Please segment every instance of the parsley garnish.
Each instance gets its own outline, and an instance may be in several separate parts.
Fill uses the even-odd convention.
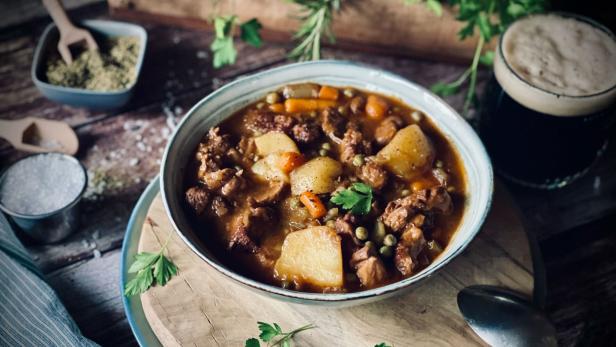
[[[237,51],[234,45],[233,36],[233,30],[237,22],[237,16],[219,16],[214,19],[215,38],[209,47],[213,53],[213,64],[214,68],[219,68],[226,65],[230,65],[235,63],[237,56]],[[257,19],[253,18],[241,24],[240,25],[240,38],[245,42],[255,47],[260,47],[263,43],[259,32],[262,26]]]
[[[477,73],[479,64],[490,66],[493,62],[494,51],[483,51],[485,43],[490,41],[493,37],[503,33],[508,26],[516,19],[537,12],[543,11],[547,1],[543,0],[448,0],[449,4],[458,7],[457,20],[466,23],[458,33],[458,37],[462,40],[473,35],[476,27],[480,34],[472,61],[471,66],[460,75],[455,81],[448,83],[441,82],[434,84],[431,88],[434,93],[443,96],[447,96],[457,93],[462,86],[468,82],[468,86],[463,109],[463,115],[467,114],[471,105],[477,103],[476,90]],[[435,8],[432,0],[426,0],[426,7]],[[406,1],[417,2],[421,0],[404,0]]]
[[[383,342],[380,343],[374,346],[375,347],[392,347],[392,346],[387,344]]]
[[[281,328],[278,324],[274,323],[272,325],[262,322],[257,322],[260,333],[259,337],[261,341],[266,342],[268,347],[280,346],[283,347],[290,347],[292,338],[298,333],[302,331],[315,328],[314,324],[309,324],[291,331],[287,333],[283,332]],[[245,341],[245,347],[260,347],[260,343],[258,339],[254,338],[250,338]]]
[[[135,259],[128,271],[130,273],[137,273],[137,275],[125,285],[124,292],[124,296],[130,296],[146,292],[154,283],[155,280],[158,285],[164,286],[173,276],[177,274],[177,266],[163,255],[171,235],[171,231],[166,241],[158,253],[145,252],[141,252],[135,255]],[[148,222],[153,229],[154,227],[154,222],[148,219]]]
[[[294,34],[294,39],[301,42],[288,54],[290,58],[302,61],[309,60],[316,60],[320,59],[320,52],[322,35],[328,37],[331,43],[335,43],[335,38],[330,27],[333,15],[333,13],[339,10],[341,0],[289,0],[303,7],[305,14],[302,18],[303,22],[298,31]]]
[[[332,196],[330,200],[333,204],[339,205],[346,210],[350,210],[353,214],[360,215],[364,215],[370,212],[372,201],[372,191],[371,187],[363,183],[354,183],[350,188],[340,191]]]

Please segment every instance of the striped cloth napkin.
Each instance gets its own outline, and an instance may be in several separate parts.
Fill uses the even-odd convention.
[[[15,235],[5,216],[0,213],[0,346],[26,346],[30,347],[73,346],[98,346],[95,343],[85,338],[56,295],[53,289],[47,285],[42,274],[33,262],[23,246]]]

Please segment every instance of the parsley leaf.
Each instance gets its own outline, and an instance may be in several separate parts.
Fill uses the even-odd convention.
[[[234,44],[233,36],[233,32],[237,22],[237,16],[219,16],[214,19],[215,39],[210,45],[210,49],[213,53],[213,64],[214,68],[220,68],[226,65],[233,65],[236,61],[237,55],[237,51]],[[262,40],[259,31],[262,27],[261,23],[257,19],[253,18],[245,22],[240,25],[240,35],[241,39],[251,45],[259,48],[262,44]]]
[[[363,183],[354,183],[350,188],[340,191],[332,196],[330,200],[333,203],[340,206],[346,210],[350,210],[353,214],[360,215],[364,215],[370,212],[372,201],[372,191],[371,187]]]
[[[245,341],[245,347],[260,347],[260,343],[258,339],[254,338],[250,338]]]
[[[380,343],[374,346],[375,347],[392,347],[392,346],[387,344],[383,342]]]
[[[255,18],[253,18],[245,22],[240,25],[241,39],[245,42],[253,46],[259,48],[262,44],[262,40],[259,31],[262,27],[261,23]]]
[[[177,274],[177,269],[176,265],[163,255],[171,235],[170,231],[167,240],[158,253],[142,252],[135,255],[134,261],[129,268],[128,273],[136,273],[135,277],[125,284],[124,295],[129,296],[140,294],[145,292],[155,283],[159,285],[164,286],[173,276]],[[154,224],[149,222],[151,227],[154,228]]]
[[[311,324],[306,325],[286,333],[282,331],[281,327],[277,323],[270,324],[263,322],[257,322],[260,333],[259,337],[263,342],[267,342],[268,347],[280,346],[281,347],[290,347],[292,338],[298,333],[302,331],[312,329],[317,327]],[[245,341],[245,347],[260,347],[259,341],[255,338],[250,338]]]

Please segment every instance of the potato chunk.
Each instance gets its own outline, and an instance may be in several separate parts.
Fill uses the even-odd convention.
[[[390,142],[377,153],[377,161],[384,165],[389,171],[407,180],[409,180],[429,169],[432,165],[435,155],[433,146],[429,139],[422,131],[419,126],[414,124],[399,130]]]
[[[283,133],[271,131],[260,136],[255,138],[255,143],[257,150],[258,155],[262,156],[266,156],[273,153],[284,152],[292,152],[299,153],[299,150],[296,144],[290,137]]]
[[[282,170],[284,169],[280,166],[280,162],[283,160],[281,157],[284,153],[271,153],[264,158],[259,160],[253,164],[252,169],[251,167],[252,172],[258,176],[263,180],[268,182],[275,181],[280,181],[289,182],[289,177],[287,173]]]
[[[275,273],[278,279],[294,280],[298,282],[321,288],[328,287],[341,287],[343,283],[343,264],[340,238],[333,229],[325,226],[318,226],[305,229],[288,234],[283,242],[281,254],[275,265]]]
[[[307,162],[303,165],[291,172],[291,190],[293,195],[299,195],[304,192],[309,191],[315,194],[320,194],[332,192],[336,187],[336,178],[342,174],[342,164],[334,159],[327,157],[317,157]]]

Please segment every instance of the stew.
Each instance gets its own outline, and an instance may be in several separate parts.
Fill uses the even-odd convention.
[[[226,266],[250,278],[292,290],[316,292],[351,292],[382,286],[416,274],[435,260],[447,245],[462,217],[465,201],[464,171],[455,149],[426,116],[395,99],[351,88],[341,88],[305,83],[285,87],[266,95],[264,99],[244,108],[207,133],[196,150],[185,179],[185,201],[195,229],[203,243]]]

